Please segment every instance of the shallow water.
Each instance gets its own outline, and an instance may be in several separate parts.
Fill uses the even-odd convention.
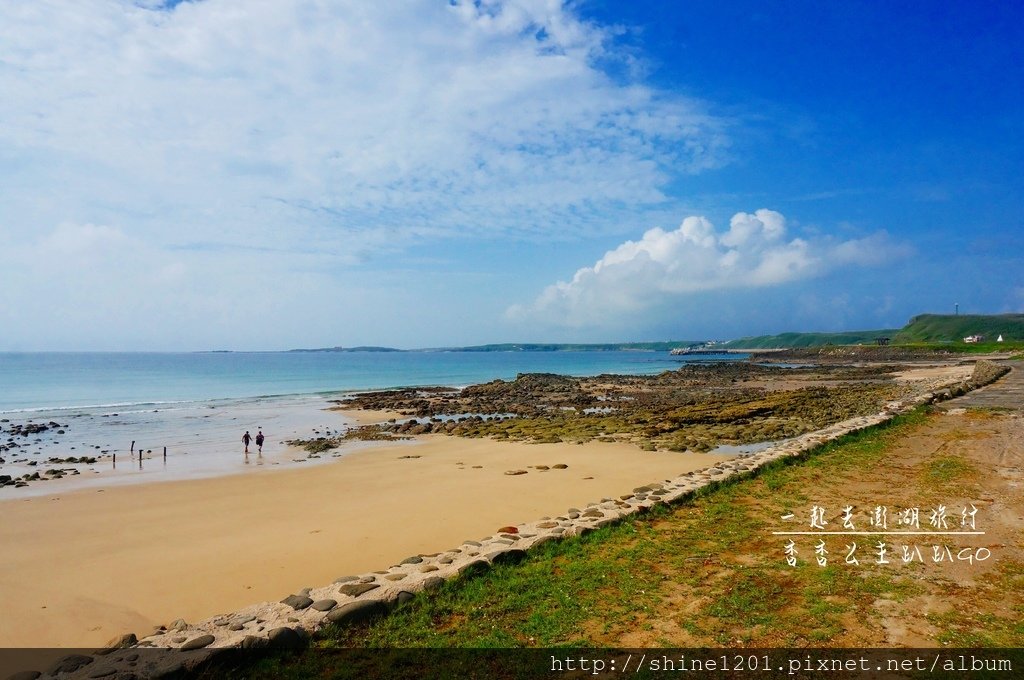
[[[19,446],[0,453],[0,474],[16,477],[37,472],[45,478],[48,469],[78,470],[62,479],[40,479],[22,488],[0,487],[0,499],[31,496],[115,484],[176,480],[240,473],[260,468],[301,463],[311,464],[366,447],[357,441],[310,460],[305,452],[286,445],[287,440],[337,434],[350,425],[339,412],[324,410],[333,405],[324,396],[312,395],[263,399],[243,399],[208,402],[189,402],[151,409],[90,408],[32,412],[33,423],[57,422],[60,426],[26,437],[9,435],[10,425],[28,420],[6,416],[10,422],[1,423],[0,443],[9,446],[12,442]],[[267,438],[261,455],[253,441],[246,456],[241,438],[246,429],[254,436],[261,427]],[[48,463],[49,458],[65,458],[96,457],[96,463]]]
[[[328,411],[332,401],[361,390],[430,385],[457,386],[511,378],[522,372],[547,372],[579,376],[605,373],[650,374],[675,369],[687,361],[711,362],[724,357],[673,357],[664,352],[321,352],[233,353],[0,353],[0,447],[0,474],[16,478],[39,472],[42,478],[22,488],[0,487],[0,500],[105,485],[196,478],[266,469],[284,465],[313,464],[372,445],[356,442],[314,458],[285,444],[287,440],[340,433],[349,425],[337,411]],[[244,455],[241,437],[247,429],[254,438],[260,427],[268,437],[261,456],[251,444],[249,457]],[[12,424],[51,424],[58,425],[26,437],[11,434]],[[48,460],[96,456],[96,463],[52,463]],[[46,479],[49,468],[69,471],[63,479]]]

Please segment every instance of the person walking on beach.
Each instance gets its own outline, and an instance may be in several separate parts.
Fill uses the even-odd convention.
[[[255,441],[258,448],[258,451],[261,455],[262,449],[265,439],[265,438],[260,428],[256,436]]]
[[[249,452],[249,445],[252,438],[249,432],[247,430],[242,437],[242,440],[244,444],[245,449],[245,453],[248,454]]]

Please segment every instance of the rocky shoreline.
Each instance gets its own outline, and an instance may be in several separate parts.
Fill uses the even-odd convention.
[[[528,550],[546,542],[583,534],[635,514],[646,512],[656,504],[679,502],[693,494],[739,476],[754,474],[758,469],[780,459],[801,456],[821,445],[858,430],[875,426],[922,405],[957,396],[995,380],[1009,369],[990,362],[980,361],[969,380],[933,380],[928,383],[929,390],[884,403],[878,412],[849,418],[750,455],[638,487],[615,498],[606,497],[557,516],[497,529],[493,534],[435,553],[414,555],[383,570],[340,577],[327,586],[303,589],[276,602],[265,602],[192,624],[179,620],[155,630],[139,639],[131,633],[111,642],[110,647],[90,655],[72,655],[55,664],[43,677],[80,678],[165,678],[207,667],[223,650],[303,646],[307,638],[328,625],[354,625],[388,614],[391,610],[423,592],[436,588],[448,579],[470,575],[499,564],[512,563],[522,559]],[[17,676],[26,680],[42,676],[35,671]],[[152,654],[157,648],[165,653]]]
[[[402,416],[383,423],[361,426],[336,439],[300,440],[292,444],[326,450],[352,438],[375,440],[430,433],[541,443],[604,441],[630,442],[645,450],[706,452],[720,445],[738,445],[781,440],[810,432],[843,420],[878,411],[884,403],[909,396],[917,387],[896,381],[894,375],[905,367],[897,364],[783,367],[747,362],[718,362],[684,365],[680,369],[651,376],[604,375],[580,378],[549,374],[521,374],[513,381],[498,380],[457,390],[449,388],[414,388],[361,393],[337,404],[345,410],[392,411]]]

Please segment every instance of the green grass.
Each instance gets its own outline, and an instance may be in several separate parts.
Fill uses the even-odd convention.
[[[955,481],[963,481],[974,477],[977,473],[976,469],[969,463],[958,457],[949,455],[934,458],[927,463],[927,480],[930,485],[948,487],[949,483]]]
[[[993,345],[1007,344],[994,342],[1000,334],[1006,342],[1018,342],[1024,339],[1024,314],[980,315],[954,315],[922,314],[912,318],[909,323],[893,337],[893,341],[899,343],[930,342],[947,342],[964,347],[963,338],[970,335],[981,334]]]
[[[774,335],[745,337],[724,343],[722,347],[732,349],[796,348],[830,345],[872,345],[878,337],[891,337],[891,347],[927,350],[941,350],[972,354],[1024,349],[1024,314],[980,315],[953,315],[923,314],[914,317],[901,329],[883,329],[832,333],[818,332],[791,332]],[[962,338],[976,334],[985,336],[986,342],[978,344],[965,344]],[[1003,336],[1004,343],[995,342],[999,334]]]
[[[988,354],[1000,352],[1016,351],[1024,347],[1024,341],[1009,340],[1002,343],[994,342],[972,343],[965,343],[961,341],[943,342],[924,342],[902,343],[890,345],[892,347],[903,348],[924,351],[941,351],[959,354]]]
[[[867,344],[874,343],[876,338],[883,337],[891,337],[899,332],[898,329],[880,329],[882,330],[854,331],[833,333],[813,332],[789,332],[775,335],[755,336],[741,338],[724,343],[722,347],[728,349],[755,349],[796,348],[829,345],[852,345],[862,343]]]

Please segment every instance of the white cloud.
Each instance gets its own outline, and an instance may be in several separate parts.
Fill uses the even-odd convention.
[[[320,237],[338,243],[339,235],[386,227],[409,236],[547,230],[555,220],[565,229],[587,225],[609,209],[659,202],[669,168],[695,171],[720,164],[727,144],[723,122],[706,113],[700,103],[635,84],[615,84],[592,64],[609,49],[610,33],[580,20],[560,2],[552,0],[380,3],[315,0],[204,0],[162,11],[158,2],[31,0],[0,4],[0,142],[38,187],[63,186],[61,220],[123,222],[129,210],[176,216],[176,232],[202,233],[214,226],[230,238],[278,242],[268,220],[252,219],[272,201]]]
[[[676,230],[667,232],[658,227],[647,231],[639,241],[628,241],[609,251],[592,266],[580,268],[568,282],[558,282],[546,288],[532,304],[511,306],[505,315],[510,319],[578,328],[616,326],[640,313],[697,292],[765,288],[819,276],[841,267],[878,265],[909,254],[908,246],[893,242],[884,231],[859,239],[839,242],[829,238],[812,240],[787,237],[785,216],[775,211],[761,208],[752,214],[739,212],[731,218],[729,229],[720,234],[705,217],[687,216]]]
[[[260,307],[277,318],[297,317],[287,337],[281,324],[265,327],[262,346],[295,346],[310,313],[310,281],[324,300],[348,299],[355,288],[342,272],[375,256],[383,263],[419,244],[445,242],[456,252],[476,240],[571,238],[613,228],[645,210],[668,203],[662,189],[674,177],[725,163],[729,124],[697,100],[610,78],[595,64],[616,56],[612,30],[580,20],[570,4],[555,0],[519,0],[374,2],[330,0],[7,0],[0,4],[0,233],[0,288],[11,309],[68,309],[83,325],[100,319],[174,333],[191,334],[191,347],[230,338],[237,321],[230,309]],[[50,347],[52,320],[41,311],[36,324],[20,324],[8,342]],[[236,261],[252,256],[279,276],[275,284],[253,279]],[[34,258],[57,252],[67,266],[38,268]],[[89,294],[93,315],[78,314],[70,301]],[[325,334],[349,330],[343,321],[321,322]],[[166,309],[182,309],[182,321],[168,320]],[[124,337],[107,330],[111,345],[122,347]]]

